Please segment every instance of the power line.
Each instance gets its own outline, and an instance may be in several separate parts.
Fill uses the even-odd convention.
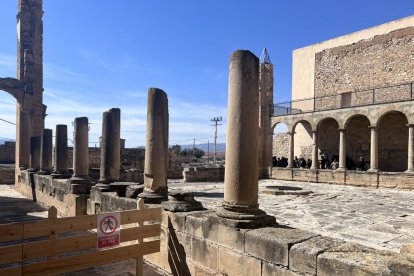
[[[17,125],[16,124],[7,120],[0,118],[0,120],[13,125]]]

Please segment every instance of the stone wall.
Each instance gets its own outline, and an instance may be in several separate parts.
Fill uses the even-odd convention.
[[[5,144],[1,145],[0,146],[0,164],[11,164],[15,163],[15,149],[16,143],[14,142],[6,141]]]
[[[224,181],[224,173],[225,169],[224,166],[222,167],[190,167],[184,168],[183,173],[183,177],[185,182],[201,182],[220,181]]]
[[[412,65],[414,58],[412,51],[414,47],[414,27],[408,27],[351,44],[334,48],[327,49],[320,52],[315,55],[315,97],[333,96],[316,101],[316,109],[318,110],[339,107],[346,102],[356,105],[360,105],[369,104],[373,102],[378,103],[410,99],[410,86],[406,85],[387,88],[376,89],[374,97],[371,89],[407,83],[414,81],[414,68]],[[345,95],[341,98],[336,95],[352,91],[364,91],[356,94],[349,95],[350,99],[346,99]]]
[[[331,162],[334,155],[339,156],[339,136],[338,123],[333,119],[329,118],[324,120],[320,124],[318,128],[318,144],[320,153],[325,155],[326,158],[327,156]]]
[[[273,156],[281,157],[285,157],[288,158],[289,156],[290,141],[290,137],[289,134],[285,133],[276,133],[275,135],[274,133],[273,144]]]
[[[378,161],[379,169],[383,171],[394,172],[398,172],[405,171],[407,168],[408,150],[408,128],[406,127],[407,121],[406,117],[402,114],[397,112],[389,113],[382,118],[378,126]]]
[[[15,169],[13,168],[0,168],[0,184],[14,184],[15,180]]]
[[[295,169],[272,167],[272,179],[309,182],[322,183],[326,183],[338,185],[346,185],[366,187],[387,188],[392,188],[414,190],[414,176],[410,174],[394,172],[373,172],[349,170],[342,172],[327,169],[321,170]]]
[[[364,116],[356,116],[352,117],[346,127],[346,155],[352,159],[356,165],[358,160],[360,156],[363,156],[366,161],[370,161],[370,139],[371,135],[369,127],[370,124],[368,119]],[[339,146],[339,141],[337,141],[337,142]]]

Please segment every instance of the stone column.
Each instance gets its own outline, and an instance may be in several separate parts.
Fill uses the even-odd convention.
[[[159,203],[168,197],[167,179],[168,145],[169,119],[167,94],[163,90],[156,88],[149,88],[148,93],[147,120],[146,133],[145,161],[144,174],[144,192],[138,195],[140,197],[149,203]]]
[[[42,133],[41,152],[40,166],[40,170],[38,174],[50,174],[52,166],[52,153],[53,149],[52,134],[52,130],[50,129],[44,129]]]
[[[30,152],[30,171],[35,172],[39,170],[40,168],[41,145],[41,137],[37,136],[33,137],[31,137]]]
[[[103,113],[102,131],[101,144],[101,157],[100,174],[100,178],[99,183],[104,184],[108,184],[119,180],[120,170],[120,108],[113,108],[108,111]],[[107,187],[107,185],[97,185],[103,187]]]
[[[229,72],[227,129],[226,148],[226,163],[224,187],[224,200],[221,208],[217,210],[217,215],[224,218],[240,221],[244,224],[247,221],[267,224],[268,222],[266,213],[259,209],[258,200],[258,140],[259,136],[258,119],[258,87],[259,61],[257,57],[249,51],[239,50],[232,53],[230,61]]]
[[[310,169],[313,170],[315,170],[319,168],[318,151],[318,143],[317,134],[317,130],[312,130],[313,143],[312,146],[312,164]]]
[[[30,164],[30,156],[31,134],[31,124],[30,112],[21,110],[18,105],[17,111],[16,140],[16,157],[18,158],[18,162],[19,168],[24,170],[29,168]]]
[[[345,129],[339,129],[340,134],[339,153],[339,165],[337,170],[345,170],[346,168],[346,140],[345,133],[346,135]]]
[[[370,155],[370,169],[367,171],[372,172],[377,172],[378,170],[378,139],[377,130],[376,126],[373,126],[368,128],[372,129],[371,130],[371,136]]]
[[[287,132],[287,135],[288,133],[290,137],[290,141],[289,154],[288,164],[287,168],[294,168],[294,132]]]
[[[80,118],[75,118],[74,123],[74,134],[73,165],[74,173],[71,179],[71,183],[76,183],[81,182],[88,181],[89,177],[89,163],[88,132],[89,128],[88,121],[88,117],[78,117]]]
[[[414,173],[414,124],[408,124],[409,131],[408,142],[408,161],[407,170],[406,172],[410,173]]]
[[[54,170],[51,176],[54,178],[69,178],[68,169],[68,153],[67,125],[56,125],[55,147],[54,150]]]

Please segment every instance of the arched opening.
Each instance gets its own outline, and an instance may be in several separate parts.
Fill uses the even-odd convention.
[[[407,170],[408,148],[408,129],[406,125],[408,122],[406,116],[402,113],[398,111],[391,111],[381,116],[377,125],[378,129],[378,162],[379,170],[391,172],[401,172]]]
[[[366,162],[370,160],[370,128],[369,130],[370,123],[369,119],[363,115],[355,115],[348,119],[346,126],[346,168],[350,170],[356,169],[361,157],[361,155]],[[369,169],[368,162],[363,170]],[[362,161],[361,164],[365,164]]]
[[[318,145],[320,153],[320,156],[324,156],[327,160],[324,167],[323,167],[323,163],[321,160],[321,168],[325,168],[330,168],[331,163],[335,160],[335,161],[339,161],[339,124],[335,119],[331,118],[324,118],[318,125]]]
[[[0,158],[0,184],[14,184],[14,176],[16,157],[15,158],[16,148],[16,124],[15,126],[16,118],[16,100],[9,94],[3,91],[0,91]]]
[[[277,123],[273,128],[272,150],[272,154],[273,166],[276,167],[287,167],[288,163],[290,143],[290,137],[288,133],[288,128],[286,124],[282,123]]]
[[[308,121],[303,120],[296,123],[293,128],[294,133],[294,154],[296,162],[295,167],[310,168],[312,157],[312,146],[313,142],[312,135],[312,127]]]

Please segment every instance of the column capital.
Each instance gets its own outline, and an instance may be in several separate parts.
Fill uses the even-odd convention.
[[[406,126],[410,128],[413,127],[414,127],[414,124],[406,124]]]
[[[312,129],[311,132],[314,133],[318,133],[318,130]]]
[[[346,130],[346,128],[339,128],[338,130],[341,132],[345,132]]]
[[[372,130],[376,130],[377,128],[377,126],[376,125],[372,125],[367,127]]]
[[[290,135],[294,135],[296,133],[293,131],[287,131],[289,132],[285,132]]]

